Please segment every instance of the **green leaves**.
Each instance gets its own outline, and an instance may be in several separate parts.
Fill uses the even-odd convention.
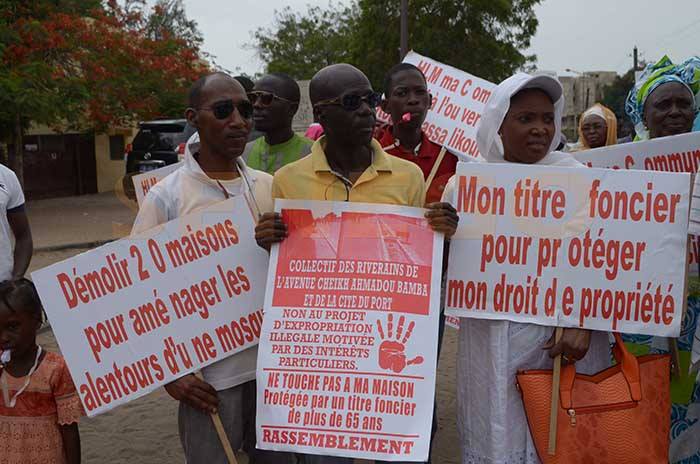
[[[261,58],[266,62],[268,72],[284,72],[298,79],[310,79],[315,72],[328,64],[347,61],[351,59],[348,43],[351,38],[351,26],[347,21],[352,18],[352,11],[348,8],[338,8],[331,6],[327,9],[316,7],[310,7],[305,15],[293,12],[289,7],[276,13],[273,28],[260,28],[253,35],[256,49]]]
[[[253,34],[253,46],[266,64],[268,72],[286,72],[298,79],[308,79],[319,69],[331,63],[350,62],[365,71],[375,87],[380,90],[384,72],[399,60],[399,32],[400,14],[398,1],[355,0],[348,8],[331,5],[327,8],[311,7],[304,13],[295,13],[289,7],[276,13],[272,27],[258,29]],[[420,53],[492,81],[497,82],[534,62],[535,57],[525,55],[520,51],[527,48],[538,24],[533,8],[541,0],[410,0],[409,5],[409,47]]]

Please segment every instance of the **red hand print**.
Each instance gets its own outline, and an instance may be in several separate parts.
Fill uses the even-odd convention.
[[[407,361],[405,352],[405,344],[410,337],[415,326],[415,322],[411,320],[404,335],[403,332],[405,321],[405,316],[400,316],[396,331],[395,340],[392,340],[393,334],[393,314],[389,314],[387,320],[387,328],[386,337],[380,320],[377,320],[377,327],[382,342],[379,347],[379,365],[382,369],[391,370],[396,373],[402,372],[406,366],[422,364],[424,360],[421,355]]]

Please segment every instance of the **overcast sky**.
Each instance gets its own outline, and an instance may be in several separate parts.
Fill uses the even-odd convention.
[[[536,53],[539,68],[565,74],[567,68],[577,71],[610,70],[622,73],[632,67],[632,48],[637,44],[642,59],[655,60],[667,53],[674,61],[684,59],[693,54],[700,55],[700,0],[693,0],[544,0],[536,9],[539,26],[528,53]],[[262,70],[263,65],[249,45],[252,41],[252,31],[261,26],[271,26],[274,10],[287,6],[303,12],[307,5],[328,5],[328,0],[185,0],[188,16],[197,21],[204,38],[204,50],[216,56],[217,64],[234,72],[254,73]]]

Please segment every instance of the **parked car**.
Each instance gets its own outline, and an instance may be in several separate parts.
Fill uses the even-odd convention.
[[[184,156],[185,144],[192,134],[197,130],[189,125],[185,119],[176,120],[156,120],[139,123],[139,131],[133,141],[126,148],[125,158],[126,164],[126,174],[123,179],[124,191],[128,198],[135,199],[134,187],[132,179],[134,175],[176,163]]]

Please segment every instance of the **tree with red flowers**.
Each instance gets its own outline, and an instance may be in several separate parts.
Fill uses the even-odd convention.
[[[193,22],[183,22],[184,12],[181,0],[160,0],[149,13],[145,12],[145,3],[140,0],[128,0],[123,4],[110,0],[105,5],[99,0],[66,0],[59,2],[48,0],[0,0],[0,84],[0,136],[4,141],[13,143],[15,149],[10,163],[22,181],[22,135],[30,123],[50,125],[59,129],[104,130],[110,126],[130,126],[139,120],[180,115],[184,109],[187,87],[209,68],[199,49],[201,38]]]

